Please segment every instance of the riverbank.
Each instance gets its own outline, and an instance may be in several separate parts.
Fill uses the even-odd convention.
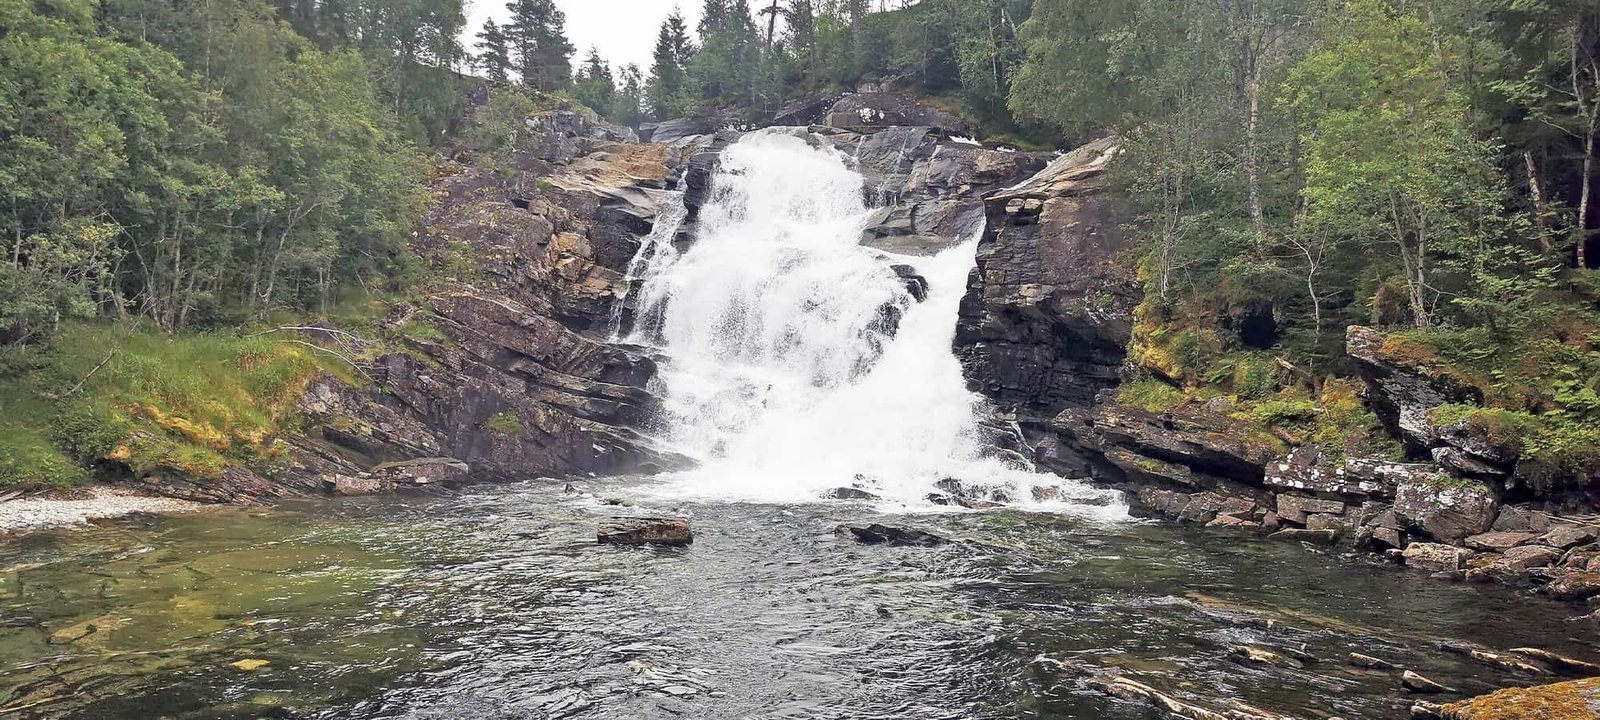
[[[20,497],[0,503],[0,538],[39,530],[83,525],[95,520],[111,519],[139,513],[149,513],[175,515],[197,512],[211,506],[200,503],[139,493],[128,489],[109,486],[91,486],[30,497]]]

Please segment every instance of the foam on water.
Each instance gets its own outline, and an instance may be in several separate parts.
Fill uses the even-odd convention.
[[[953,478],[968,487],[1003,488],[1019,501],[1032,502],[1034,486],[1059,487],[1067,499],[1104,496],[1103,491],[1034,472],[1023,459],[993,451],[979,422],[982,398],[968,391],[952,346],[957,310],[973,260],[975,240],[930,257],[894,257],[858,244],[870,212],[863,200],[863,180],[843,155],[796,131],[772,130],[748,135],[725,151],[692,246],[683,253],[659,253],[640,270],[639,318],[651,318],[630,339],[658,345],[666,355],[659,381],[666,408],[660,430],[679,450],[701,461],[699,468],[670,476],[659,490],[668,495],[765,502],[807,502],[836,487],[859,486],[897,505],[922,507],[938,482]],[[929,282],[929,296],[918,304],[891,266],[910,264]],[[1125,509],[1116,504],[1091,510],[1107,517],[1121,516]]]

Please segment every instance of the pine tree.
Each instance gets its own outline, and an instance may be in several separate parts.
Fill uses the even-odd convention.
[[[645,81],[641,70],[636,64],[631,64],[620,71],[620,86],[613,100],[610,117],[614,121],[623,125],[636,126],[642,123],[645,118],[645,104],[646,98]]]
[[[492,19],[487,19],[479,33],[476,48],[480,51],[474,61],[477,67],[485,73],[489,80],[501,85],[508,82],[511,62],[506,36]]]
[[[647,93],[648,104],[653,115],[658,119],[667,119],[688,110],[693,101],[688,92],[687,67],[695,55],[695,49],[688,36],[688,29],[681,13],[675,10],[664,22],[659,31]]]
[[[554,6],[553,0],[511,0],[507,6],[513,17],[504,31],[515,54],[514,66],[524,85],[544,91],[552,91],[566,88],[572,80],[571,59],[574,49],[565,35],[565,14]]]
[[[574,87],[573,94],[579,101],[604,116],[611,116],[616,89],[610,66],[600,56],[597,48],[591,48],[583,66],[579,69]]]

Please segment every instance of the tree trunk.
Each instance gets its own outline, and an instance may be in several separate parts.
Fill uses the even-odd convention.
[[[1534,218],[1538,242],[1542,255],[1549,257],[1555,253],[1549,237],[1546,214],[1547,210],[1535,161],[1531,151],[1524,151],[1523,156],[1525,162],[1529,185],[1529,191],[1534,207]]]
[[[1260,79],[1257,64],[1252,57],[1249,77],[1246,83],[1246,90],[1248,97],[1248,107],[1246,127],[1246,160],[1245,164],[1249,206],[1252,228],[1258,245],[1264,245],[1267,231],[1264,216],[1264,207],[1260,183],[1259,158],[1258,154],[1259,142],[1258,138],[1260,119]]]

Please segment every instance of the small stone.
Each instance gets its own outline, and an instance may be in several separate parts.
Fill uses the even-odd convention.
[[[1402,674],[1401,685],[1410,692],[1421,694],[1433,694],[1455,692],[1450,688],[1409,670],[1407,670]]]
[[[1375,527],[1371,529],[1371,540],[1373,545],[1379,545],[1391,549],[1403,549],[1404,542],[1399,531],[1395,529],[1387,527]]]
[[[324,489],[330,494],[343,497],[353,497],[380,494],[384,489],[384,484],[379,480],[368,477],[357,477],[342,475],[336,475],[323,478]]]
[[[253,672],[269,665],[269,661],[261,659],[243,659],[230,664],[230,666],[243,672]]]
[[[1493,531],[1467,537],[1464,544],[1468,547],[1475,550],[1498,552],[1531,542],[1539,537],[1536,533]]]
[[[1437,704],[1419,701],[1412,705],[1410,709],[1410,714],[1413,720],[1443,720],[1443,707]]]
[[[1406,565],[1422,570],[1455,572],[1463,568],[1470,553],[1462,548],[1436,543],[1414,543],[1408,545],[1402,553]]]
[[[1209,527],[1238,528],[1259,528],[1261,523],[1251,520],[1237,517],[1230,515],[1220,515],[1205,525]]]
[[[1559,549],[1565,549],[1594,542],[1597,536],[1596,530],[1590,527],[1573,525],[1564,525],[1551,530],[1539,539],[1539,543]]]
[[[614,517],[600,522],[597,532],[597,542],[605,544],[686,546],[693,542],[693,534],[688,520],[679,518],[620,517]]]
[[[1379,658],[1359,653],[1352,652],[1349,656],[1349,660],[1350,664],[1358,667],[1377,670],[1392,670],[1396,668],[1394,664]]]

